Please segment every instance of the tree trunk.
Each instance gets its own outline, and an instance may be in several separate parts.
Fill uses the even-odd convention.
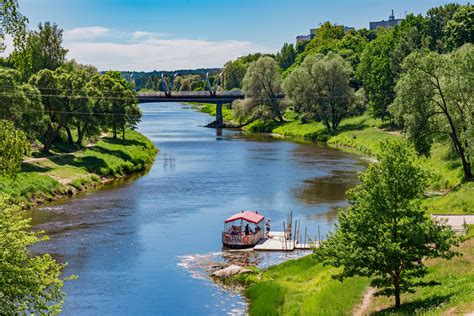
[[[44,142],[42,151],[47,154],[49,153],[51,146],[56,136],[56,130],[49,124],[46,132],[44,136],[45,140]]]
[[[122,131],[122,139],[125,140],[125,126],[123,126]]]
[[[70,128],[67,126],[64,127],[67,133],[68,140],[68,144],[72,146],[74,144],[72,134]]]
[[[83,130],[79,124],[77,127],[77,130],[78,136],[76,144],[79,145],[83,144],[82,143],[83,137]]]
[[[115,126],[113,129],[113,138],[116,139],[117,137],[117,130]]]
[[[398,309],[399,308],[401,304],[400,297],[400,272],[398,271],[395,272],[394,281],[394,285],[395,305]]]

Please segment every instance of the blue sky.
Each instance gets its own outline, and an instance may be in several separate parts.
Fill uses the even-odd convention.
[[[424,13],[431,7],[445,4],[451,1],[409,0],[384,1],[380,0],[339,1],[316,0],[140,0],[20,0],[20,10],[30,19],[30,27],[35,28],[38,23],[44,21],[53,21],[60,25],[65,31],[64,35],[65,45],[70,51],[69,57],[77,59],[80,63],[90,63],[101,69],[144,70],[163,69],[167,70],[202,67],[221,67],[226,60],[235,58],[240,55],[258,51],[275,52],[286,42],[293,42],[296,35],[309,33],[309,29],[327,20],[341,24],[359,28],[368,26],[368,22],[374,20],[387,19],[392,8],[398,18],[407,12]]]

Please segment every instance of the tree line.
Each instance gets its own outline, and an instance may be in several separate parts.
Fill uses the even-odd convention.
[[[419,154],[429,155],[433,142],[447,142],[462,162],[465,180],[474,180],[471,164],[474,147],[474,105],[471,97],[474,93],[473,61],[474,57],[474,5],[448,4],[430,9],[426,15],[408,15],[397,27],[372,31],[364,29],[345,32],[344,27],[327,22],[320,26],[312,40],[297,45],[285,44],[276,55],[250,55],[227,63],[223,70],[223,89],[244,89],[247,99],[233,103],[234,115],[244,123],[260,119],[284,123],[286,111],[294,112],[303,123],[314,121],[322,122],[330,134],[336,132],[341,121],[345,118],[367,112],[374,117],[403,130],[414,145]],[[280,94],[285,94],[286,98],[280,101],[275,97]]]
[[[43,152],[48,153],[54,142],[62,141],[62,136],[71,145],[82,145],[84,141],[97,138],[102,132],[111,131],[115,139],[119,133],[125,138],[125,128],[135,128],[141,117],[136,96],[132,84],[123,78],[120,72],[109,71],[101,74],[95,67],[79,64],[73,60],[66,60],[68,50],[62,47],[62,29],[55,24],[47,22],[39,25],[38,30],[28,32],[15,42],[15,49],[10,56],[1,60],[0,75],[0,119],[8,121],[25,133],[30,141],[41,140]]]

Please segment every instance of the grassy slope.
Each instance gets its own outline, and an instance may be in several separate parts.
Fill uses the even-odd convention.
[[[359,278],[353,278],[342,283],[330,278],[337,270],[331,267],[324,267],[311,255],[295,260],[288,261],[263,271],[260,278],[255,275],[236,276],[237,281],[249,285],[244,293],[251,301],[249,308],[250,315],[274,315],[278,314],[289,315],[311,315],[317,311],[317,315],[346,315],[350,314],[354,306],[361,300],[368,283],[367,279]]]
[[[411,315],[415,314],[432,315],[458,314],[459,315],[466,314],[474,311],[474,232],[474,228],[470,226],[470,239],[461,244],[458,250],[464,255],[449,260],[439,259],[428,260],[429,275],[423,280],[427,282],[433,281],[441,284],[427,287],[418,288],[415,293],[407,294],[402,295],[402,305],[400,310],[393,310],[393,300],[385,297],[376,297],[372,303],[370,309],[373,313],[384,315]]]
[[[22,170],[15,179],[0,177],[0,191],[9,194],[16,202],[21,202],[50,200],[59,195],[71,194],[88,186],[96,185],[101,181],[101,177],[106,178],[114,178],[146,170],[153,162],[156,152],[156,148],[146,137],[135,131],[127,131],[125,140],[115,139],[108,137],[102,138],[98,143],[91,147],[70,153],[61,153],[48,157],[38,159],[23,164]]]

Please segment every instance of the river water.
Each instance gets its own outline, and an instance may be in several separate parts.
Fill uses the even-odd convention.
[[[323,236],[333,228],[338,208],[346,206],[345,191],[357,183],[357,174],[366,164],[354,155],[320,145],[290,142],[262,136],[245,136],[237,131],[219,131],[202,127],[212,119],[206,114],[200,113],[183,104],[164,103],[142,105],[144,115],[138,129],[153,141],[160,150],[153,167],[147,174],[115,183],[65,201],[59,201],[32,211],[33,224],[50,236],[51,240],[36,247],[35,251],[52,253],[59,261],[68,263],[65,275],[75,274],[79,279],[65,283],[67,297],[64,306],[64,315],[185,314],[189,315],[216,314],[239,314],[246,310],[243,298],[218,287],[196,269],[196,263],[202,260],[223,260],[220,237],[224,219],[236,212],[246,209],[259,211],[272,220],[274,230],[282,230],[282,224],[290,210],[314,238],[318,229]],[[260,254],[252,258],[263,266],[283,260],[296,254]]]

